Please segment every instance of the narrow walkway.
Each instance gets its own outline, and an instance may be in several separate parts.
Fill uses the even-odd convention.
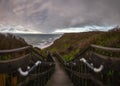
[[[56,58],[57,57],[52,58],[54,59],[56,66],[55,67],[55,71],[51,77],[49,82],[48,82],[47,86],[73,86],[73,84],[70,80],[67,74],[66,73],[66,72],[61,66],[59,62]]]

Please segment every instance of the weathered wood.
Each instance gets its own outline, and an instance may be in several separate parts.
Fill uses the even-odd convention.
[[[66,65],[66,62],[58,52],[56,52],[55,54],[55,58],[56,56],[57,58],[60,62],[61,63],[64,65],[65,63]]]
[[[95,83],[100,86],[107,86],[105,85],[99,80],[90,74],[88,73],[81,73],[74,71],[73,71],[68,68],[65,69],[67,70],[74,75],[80,78],[86,79],[90,79],[91,80]]]
[[[0,73],[9,73],[14,71],[18,71],[16,70],[20,67],[26,67],[28,65],[31,58],[30,54],[26,54],[28,55],[24,55],[24,56],[13,59],[10,60],[0,61]]]
[[[69,65],[70,66],[64,65],[67,64],[65,60],[61,57],[59,53],[56,54],[56,55],[61,63],[62,63],[68,72],[72,74],[76,77],[76,76],[80,78],[81,79],[89,79],[93,81],[94,83],[99,85],[100,86],[105,86],[100,80],[96,78],[90,73],[84,73],[84,71],[81,71],[81,73],[74,70],[72,70],[69,68],[67,67],[71,66],[69,67],[78,67],[78,62],[81,57],[85,57],[85,56],[89,58],[89,57],[92,58],[92,56],[100,59],[94,60],[94,58],[93,58],[92,62],[96,67],[95,63],[96,64],[102,65],[98,63],[102,63],[105,66],[111,70],[120,71],[120,66],[119,68],[120,63],[120,59],[119,58],[111,57],[110,59],[110,57],[95,53],[95,52],[88,51],[89,48],[90,50],[90,46],[85,49],[79,54],[78,59],[77,57],[71,61],[70,61]],[[8,73],[12,72],[17,71],[18,68],[21,67],[25,67],[31,62],[29,62],[31,58],[32,57],[33,57],[32,55],[28,54],[14,59],[8,60],[0,61],[0,73]],[[9,53],[22,51],[27,50],[31,48],[30,52],[28,52],[32,54],[35,53],[34,57],[42,57],[38,59],[42,61],[41,66],[41,67],[44,66],[49,66],[50,68],[51,69],[51,65],[53,68],[54,63],[52,62],[47,62],[41,58],[43,57],[44,59],[44,56],[43,56],[37,52],[33,50],[31,50],[33,49],[29,46],[24,47],[15,49],[7,50],[0,50],[0,54],[4,54]],[[27,77],[24,81],[19,84],[19,86],[21,86],[25,85],[31,81],[32,80],[36,79],[38,77],[42,77],[48,73],[50,73],[53,69],[51,70],[50,71],[48,67],[48,70],[42,73],[40,72],[41,73],[31,75]],[[107,51],[118,52],[120,52],[120,48],[112,48],[106,47],[95,45],[91,45],[91,47]],[[12,78],[11,83],[12,86],[16,86],[17,81],[17,77],[16,76]],[[0,80],[3,82],[1,83],[0,81],[0,84],[1,86],[5,86],[6,84],[5,85],[6,81],[5,83],[5,77],[0,78]],[[91,56],[87,56],[86,53],[87,53],[89,52]]]
[[[120,71],[120,58],[114,57],[110,57],[106,56],[93,52],[91,53],[96,56],[96,57],[101,59],[104,63],[104,66],[106,66],[112,70],[119,71]],[[97,63],[96,61],[95,63]],[[94,62],[93,61],[93,63],[94,63]]]
[[[0,86],[6,86],[6,75],[4,74],[0,74]]]
[[[120,48],[113,48],[100,46],[92,44],[90,46],[94,48],[101,49],[102,50],[115,52],[120,52]]]
[[[87,48],[82,49],[80,53],[71,60],[70,62],[76,61],[80,59],[82,55],[86,53],[90,48],[90,46],[85,47]]]
[[[120,61],[120,58],[114,57],[110,57],[96,53],[95,52],[91,52],[91,53],[100,58],[104,60],[109,60],[107,59],[118,61]]]
[[[31,46],[27,46],[23,47],[15,49],[4,50],[0,50],[0,54],[4,54],[8,53],[17,52],[23,51],[31,48]]]
[[[48,70],[41,73],[35,74],[30,74],[24,81],[20,82],[17,86],[26,86],[30,81],[34,80],[39,77],[40,77],[53,71],[54,70],[54,66],[53,68],[51,68]]]
[[[49,84],[46,86],[74,86],[70,79],[69,78],[69,77],[66,73],[64,68],[62,66],[58,59],[58,58],[55,57],[54,60],[56,65],[55,66],[55,70],[49,81],[51,82],[46,84]]]
[[[45,60],[46,57],[42,55],[33,49],[31,49],[31,51],[33,54],[34,55],[38,57],[39,59],[43,60],[43,57]]]
[[[81,61],[80,63],[80,58],[86,58],[86,59],[89,63],[93,63],[93,66],[96,68],[100,66],[101,65],[105,66],[103,68],[103,69],[101,73],[107,75],[109,70],[112,70],[118,72],[120,71],[120,58],[114,57],[105,56],[100,54],[95,53],[94,50],[95,49],[98,49],[110,52],[112,52],[116,53],[120,52],[120,48],[114,48],[106,47],[95,45],[90,45],[90,46],[83,50],[82,51],[78,56],[65,65],[64,66],[70,75],[70,76],[73,80],[75,76],[76,78],[74,79],[81,80],[85,80],[83,79],[87,80],[87,79],[91,80],[96,84],[100,86],[107,86],[103,84],[103,82],[99,80],[102,77],[99,75],[100,73],[94,75],[93,72],[88,70],[86,74],[85,71],[81,71],[80,69],[82,69],[77,67],[79,66],[78,65],[81,67],[80,65]],[[79,86],[77,85],[81,83],[78,82],[74,82],[77,83],[76,86]],[[78,69],[77,71],[75,68],[78,68]],[[98,79],[96,75],[100,76],[98,77]],[[94,49],[92,49],[93,47]],[[79,73],[78,71],[79,69]]]
[[[8,60],[1,60],[0,63],[0,73],[4,73],[7,74],[15,72],[17,72],[17,71],[19,67],[23,68],[28,66],[30,64],[31,58],[37,60],[35,59],[39,60],[43,61],[42,62],[40,66],[41,67],[39,71],[37,70],[35,70],[39,72],[36,74],[29,75],[27,79],[23,81],[26,81],[24,82],[23,83],[21,86],[24,86],[22,85],[27,86],[23,84],[26,84],[30,82],[30,81],[40,77],[42,78],[42,77],[47,79],[54,69],[54,64],[55,66],[54,62],[47,62],[42,58],[47,58],[43,56],[36,51],[35,52],[31,46],[26,46],[24,47],[15,49],[5,50],[0,50],[0,55],[2,55],[3,53],[3,55],[11,53],[14,53],[22,51],[28,50],[28,53],[30,53],[23,56]],[[12,82],[8,83],[12,86],[17,86],[18,82],[21,82],[19,81],[17,82],[18,77],[22,77],[21,76],[17,76],[17,75],[14,76],[10,75],[10,81]],[[6,86],[6,84],[9,84],[7,83],[6,82],[6,77],[5,79],[4,75],[0,75],[0,86]],[[47,68],[49,69],[45,71],[44,69]],[[44,83],[44,79],[43,82],[39,82],[43,84]],[[35,57],[40,57],[38,58],[33,58]],[[35,54],[33,57],[33,53]]]
[[[68,68],[64,68],[71,73],[75,74],[74,75],[79,77],[80,78],[86,79],[90,79],[91,75],[90,73],[80,73],[72,70]]]
[[[11,86],[17,86],[17,76],[13,76],[11,79]]]

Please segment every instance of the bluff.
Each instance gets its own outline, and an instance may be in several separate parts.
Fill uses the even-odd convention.
[[[106,32],[98,31],[83,32],[79,33],[67,33],[63,34],[63,36],[59,39],[57,39],[54,43],[54,44],[47,48],[42,51],[47,50],[48,50],[53,53],[57,52],[61,54],[65,60],[70,60],[74,58],[80,51],[81,53],[81,50],[85,48],[91,44],[95,44],[107,47],[111,47],[120,48],[120,29],[116,28],[118,29],[115,28],[111,30]]]

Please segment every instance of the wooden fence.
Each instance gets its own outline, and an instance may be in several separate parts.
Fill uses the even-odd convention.
[[[24,47],[15,49],[7,50],[0,50],[0,56],[1,58],[6,57],[6,54],[9,58],[11,56],[8,56],[12,54],[16,55],[17,54],[24,55],[16,58],[12,57],[12,59],[5,60],[1,60],[0,63],[0,86],[44,86],[50,77],[54,70],[55,65],[53,61],[49,62],[44,60],[46,57],[43,56],[36,51],[30,46],[26,46]],[[24,73],[26,70],[29,71],[28,74],[29,75],[23,76],[21,72],[17,70],[20,69],[22,69],[20,70]],[[33,63],[37,62],[35,61],[39,61],[41,63],[38,65]],[[51,58],[50,58],[48,59],[53,59]]]
[[[112,48],[95,45],[90,45],[80,52],[81,53],[72,60],[68,62],[65,61],[59,53],[56,53],[55,55],[61,63],[67,72],[70,78],[74,84],[76,86],[119,86],[120,82],[120,58],[118,58],[120,55],[120,48]],[[1,60],[0,63],[0,86],[45,86],[46,83],[49,79],[51,75],[54,71],[55,65],[50,52],[47,57],[42,56],[39,52],[35,51],[31,46],[27,46],[22,48],[7,50],[0,50],[0,58],[8,56],[9,58],[9,54],[13,54],[11,56],[18,54],[20,54],[20,56],[19,57],[6,60]]]
[[[112,48],[106,47],[95,45],[91,45],[87,47],[83,50],[82,50],[80,54],[72,60],[68,62],[62,61],[63,59],[58,53],[57,56],[60,60],[63,65],[64,62],[64,67],[74,84],[76,86],[119,86],[120,82],[120,58],[116,57],[111,57],[114,56],[119,56],[120,54],[120,48]]]

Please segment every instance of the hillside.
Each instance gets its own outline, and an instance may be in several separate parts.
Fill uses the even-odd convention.
[[[17,37],[11,34],[1,34],[0,32],[0,50],[5,50],[19,48],[26,46],[28,46],[28,45],[25,41],[25,40],[19,37]],[[0,60],[6,60],[16,58],[25,54],[26,53],[27,53],[27,51],[25,52],[17,53],[16,55],[16,53],[2,54],[0,56]]]
[[[54,44],[49,47],[43,50],[48,50],[54,53],[55,52],[57,51],[58,52],[63,56],[65,60],[69,60],[74,59],[72,58],[76,56],[74,55],[76,55],[83,49],[91,44],[95,44],[104,46],[109,47],[115,47],[120,48],[120,29],[116,28],[113,29],[107,32],[93,31],[89,32],[75,33],[67,33],[63,34],[63,36],[59,39],[54,42]]]

